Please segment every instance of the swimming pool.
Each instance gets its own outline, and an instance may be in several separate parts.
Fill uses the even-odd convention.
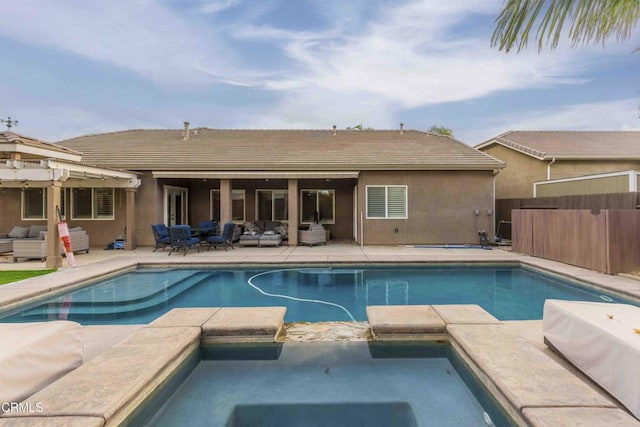
[[[200,361],[192,365],[182,376],[153,400],[144,404],[129,424],[161,426],[187,425],[234,426],[238,425],[289,426],[351,426],[356,425],[379,426],[395,425],[410,426],[427,425],[450,426],[506,426],[514,423],[464,365],[448,345],[428,343],[376,343],[370,342],[286,343],[262,345],[262,351],[253,344],[203,348]]]
[[[541,319],[544,300],[549,298],[571,300],[629,302],[567,281],[526,268],[511,266],[390,266],[357,266],[298,266],[286,268],[239,267],[209,268],[204,269],[143,267],[94,283],[70,293],[40,302],[3,318],[2,322],[42,321],[56,319],[74,320],[83,324],[131,324],[148,323],[174,307],[287,306],[286,321],[366,321],[365,306],[374,305],[440,304],[477,304],[501,320]]]

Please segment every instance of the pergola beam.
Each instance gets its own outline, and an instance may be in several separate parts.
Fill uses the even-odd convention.
[[[106,187],[123,188],[137,188],[142,183],[135,173],[112,169],[47,159],[38,163],[15,160],[7,160],[4,165],[0,165],[0,187],[21,188],[32,187],[41,188],[51,186],[53,182],[59,182],[62,187],[83,187],[102,188]]]

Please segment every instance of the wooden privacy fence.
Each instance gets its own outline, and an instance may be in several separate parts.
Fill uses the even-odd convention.
[[[640,192],[630,192],[626,193],[589,194],[585,195],[573,195],[550,197],[503,199],[496,199],[496,221],[511,221],[511,213],[513,209],[557,209],[561,210],[570,209],[576,210],[583,209],[595,210],[600,209],[635,209],[639,207],[640,203]]]
[[[516,252],[570,264],[609,274],[615,274],[632,271],[640,268],[640,210],[633,209],[592,211],[588,210],[522,209],[513,209],[512,214],[512,248]]]

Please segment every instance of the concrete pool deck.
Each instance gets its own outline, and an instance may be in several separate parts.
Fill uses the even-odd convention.
[[[476,365],[480,377],[496,388],[493,394],[504,396],[518,416],[517,420],[524,425],[566,425],[567,420],[585,425],[640,425],[607,394],[543,344],[541,321],[477,322],[476,309],[434,306],[439,322],[444,321],[447,336],[454,347],[468,358],[467,363]],[[0,286],[0,309],[5,309],[31,298],[42,298],[60,289],[72,288],[77,282],[132,268],[140,264],[252,264],[428,262],[433,263],[518,263],[549,272],[568,276],[619,294],[640,299],[640,281],[627,277],[607,275],[556,262],[519,255],[506,250],[423,248],[400,246],[360,247],[355,245],[334,243],[326,246],[300,247],[239,248],[225,252],[221,250],[167,257],[167,252],[152,252],[151,248],[140,248],[134,251],[108,251],[94,249],[88,254],[76,255],[78,267],[61,269],[49,275]],[[76,385],[96,386],[92,366],[112,363],[105,360],[135,357],[141,351],[162,359],[173,353],[171,360],[176,361],[176,353],[200,342],[204,323],[212,316],[210,309],[195,309],[190,313],[183,313],[172,320],[162,318],[147,326],[85,326],[85,364],[32,397],[45,398],[58,394],[65,395]],[[69,399],[59,396],[47,411],[54,417],[10,418],[0,417],[0,425],[62,425],[67,421],[75,425],[112,425],[121,419],[122,403],[114,410],[115,401],[124,397],[108,398],[110,387],[101,387],[102,398],[86,393],[84,400],[107,399],[89,411],[90,401],[80,410],[73,411],[68,408]],[[163,359],[147,369],[140,368],[146,379],[141,381],[152,388],[175,365]],[[313,325],[308,325],[314,340],[322,341],[318,334],[333,335],[334,339],[350,339],[350,333],[343,333],[325,325],[322,332]],[[0,270],[42,269],[45,264],[38,261],[12,263],[0,261]],[[304,326],[285,330],[298,340],[304,340]],[[185,341],[162,335],[174,332],[179,327]],[[386,329],[394,322],[392,317],[382,319]],[[164,350],[152,342],[172,342]],[[76,410],[82,402],[82,392],[78,392]],[[152,346],[146,350],[139,350],[146,341]],[[137,383],[136,396],[144,387]],[[273,319],[269,320],[268,330],[273,330]],[[369,330],[358,323],[358,331]],[[404,335],[407,331],[407,324],[402,324]],[[546,399],[552,395],[557,404]],[[443,334],[439,323],[436,331]],[[114,372],[104,378],[114,378]],[[165,332],[154,331],[163,328]]]

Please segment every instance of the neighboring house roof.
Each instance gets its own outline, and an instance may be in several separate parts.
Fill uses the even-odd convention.
[[[79,137],[59,142],[61,146],[82,152],[84,161],[101,165],[141,171],[146,170],[162,171],[175,170],[189,171],[198,170],[339,170],[461,170],[489,170],[504,167],[504,163],[465,144],[452,138],[415,131],[377,131],[287,130],[221,130],[205,128],[191,129],[187,140],[183,138],[184,130],[132,130]]]
[[[0,159],[9,159],[11,153],[19,153],[22,158],[54,158],[71,161],[79,161],[82,154],[67,147],[46,142],[9,131],[0,132]]]
[[[477,150],[497,144],[510,148],[541,160],[562,159],[588,159],[595,160],[599,159],[606,160],[620,159],[627,160],[640,160],[640,131],[509,131],[475,146]]]

